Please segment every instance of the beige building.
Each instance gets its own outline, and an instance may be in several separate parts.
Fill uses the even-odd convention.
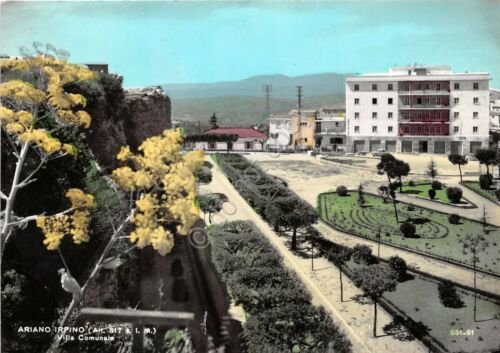
[[[295,109],[289,112],[289,114],[291,121],[291,136],[290,143],[292,148],[302,150],[307,150],[315,148],[315,123],[318,112],[317,110],[303,110],[299,111]]]

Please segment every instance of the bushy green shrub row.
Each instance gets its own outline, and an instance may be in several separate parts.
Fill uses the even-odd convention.
[[[209,232],[213,263],[227,285],[229,291],[237,304],[243,307],[247,315],[247,319],[242,337],[242,344],[244,351],[251,353],[274,352],[351,352],[350,344],[322,307],[312,306],[310,296],[296,276],[284,267],[280,256],[267,240],[249,223],[238,221],[210,227]]]
[[[218,154],[217,161],[219,166],[239,193],[258,214],[273,227],[275,231],[279,231],[283,227],[292,231],[291,249],[296,250],[298,246],[297,243],[297,231],[300,227],[305,229],[317,221],[318,217],[317,211],[310,205],[288,189],[284,182],[267,174],[258,167],[240,155],[230,154]]]

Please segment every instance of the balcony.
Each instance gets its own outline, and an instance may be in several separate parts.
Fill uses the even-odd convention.
[[[435,104],[404,104],[403,102],[399,102],[398,106],[400,110],[409,110],[424,109],[422,110],[429,109],[449,109],[450,106],[449,103]]]
[[[450,94],[450,90],[431,90],[433,89],[425,90],[404,90],[400,89],[398,92],[399,95],[408,96],[418,95],[427,96],[447,96]]]
[[[399,123],[399,136],[449,136],[449,125],[441,123],[426,124],[418,123]]]

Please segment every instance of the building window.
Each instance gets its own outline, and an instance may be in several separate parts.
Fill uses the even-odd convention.
[[[473,118],[478,118],[478,112],[473,112]]]
[[[426,89],[424,90],[429,90],[430,87],[429,84],[425,84],[424,88]]]
[[[417,98],[416,100],[416,104],[419,105],[423,104],[422,103],[422,98]]]
[[[458,133],[459,131],[459,127],[458,126],[454,126],[454,133]]]
[[[372,112],[372,118],[376,119],[377,117],[377,112]]]
[[[405,105],[409,105],[410,103],[409,97],[403,97],[403,104]]]
[[[458,104],[459,102],[459,98],[455,97],[454,100],[454,104]]]
[[[302,127],[306,127],[307,126],[307,122],[301,122],[300,125]]]
[[[357,105],[359,104],[359,98],[355,98],[354,100],[354,104]]]
[[[420,132],[422,131],[422,127],[421,126],[417,126],[417,132],[421,133]]]
[[[441,133],[441,127],[440,126],[436,126],[435,128],[435,132],[437,133]]]
[[[479,83],[478,82],[474,82],[473,84],[473,88],[474,90],[478,90],[479,88]]]
[[[359,84],[355,84],[354,87],[354,91],[359,91]]]
[[[439,91],[441,90],[441,84],[437,84],[436,86],[436,90]]]
[[[388,131],[389,133],[393,132],[393,126],[388,126]]]
[[[393,91],[393,84],[388,84],[388,91]]]
[[[377,91],[377,84],[372,84],[372,91]]]
[[[474,126],[473,129],[473,133],[478,133],[478,126]]]
[[[393,118],[393,112],[388,112],[388,118]]]
[[[422,88],[422,84],[420,83],[418,83],[416,87],[416,90],[421,90]]]
[[[404,128],[404,133],[409,133],[409,128],[410,127],[406,126]]]
[[[304,138],[304,142],[307,142],[308,139],[306,138]]]
[[[355,119],[359,119],[360,115],[360,113],[359,112],[355,112],[354,115],[354,117]]]
[[[479,104],[479,98],[478,97],[474,97],[473,99],[473,103],[475,104]]]
[[[317,121],[315,125],[315,128],[316,132],[321,132],[321,121]]]
[[[459,118],[459,112],[454,112],[453,114],[454,118]]]
[[[372,104],[375,105],[377,104],[377,98],[372,98]]]
[[[339,122],[335,122],[335,127],[339,127]]]
[[[360,127],[358,126],[354,126],[354,131],[355,133],[359,133],[360,131]]]
[[[393,98],[388,98],[388,104],[391,105],[393,104]]]
[[[377,133],[377,129],[378,131],[377,127],[378,126],[372,126],[372,133]]]
[[[424,100],[424,104],[428,105],[429,103],[430,105],[430,98],[425,98]]]
[[[245,149],[247,149],[247,150],[252,148],[252,142],[245,142]]]
[[[459,90],[460,88],[460,84],[458,83],[454,83],[454,88],[455,90]]]
[[[211,149],[211,150],[216,149],[216,144],[212,142],[210,143],[209,144],[208,148]]]

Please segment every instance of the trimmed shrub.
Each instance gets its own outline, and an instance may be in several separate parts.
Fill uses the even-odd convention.
[[[433,181],[432,181],[431,185],[432,189],[437,190],[441,190],[442,188],[442,183],[436,180],[435,180]]]
[[[450,187],[446,189],[446,193],[449,200],[453,203],[459,203],[462,197],[462,189],[461,189],[457,187]]]
[[[439,283],[438,287],[439,297],[441,302],[445,307],[456,308],[460,308],[464,306],[464,304],[460,296],[457,292],[456,288],[451,281],[447,280],[443,280],[443,281]]]
[[[481,189],[486,190],[488,190],[491,186],[493,182],[493,178],[491,174],[483,174],[479,176],[479,182]]]
[[[340,196],[347,196],[348,192],[348,190],[345,186],[341,185],[336,188],[336,193]]]
[[[495,193],[497,200],[499,200],[500,202],[500,189],[497,189],[495,192]]]
[[[432,201],[435,198],[436,194],[436,190],[434,189],[429,189],[428,192],[429,197]]]
[[[458,214],[450,214],[448,217],[449,223],[452,224],[459,224],[461,218],[460,217]]]
[[[416,232],[416,228],[415,225],[409,222],[406,222],[402,224],[401,223],[400,230],[404,237],[411,238],[415,237]]]
[[[408,183],[408,186],[413,187],[417,186],[416,185],[414,181],[412,180],[411,179]]]
[[[371,248],[365,245],[361,245],[357,244],[359,245],[355,245],[353,249],[352,256],[353,261],[359,264],[369,264],[373,262],[372,252]]]
[[[398,256],[393,256],[389,258],[389,264],[392,269],[397,273],[399,282],[400,281],[402,280],[406,277],[407,265],[405,261],[405,260]]]

